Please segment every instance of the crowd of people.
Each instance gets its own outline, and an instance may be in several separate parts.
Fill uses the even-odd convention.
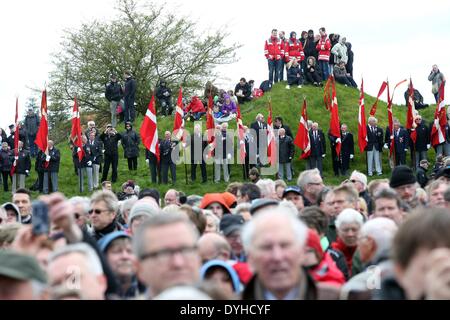
[[[286,67],[287,89],[309,83],[318,86],[332,73],[340,83],[357,88],[353,78],[353,51],[345,38],[336,34],[328,36],[323,27],[316,36],[312,30],[302,32],[300,40],[293,31],[287,40],[284,32],[274,29],[264,48],[269,68],[269,79],[256,89],[253,82],[242,77],[234,90],[220,90],[208,81],[203,98],[196,95],[182,103],[185,120],[199,121],[205,116],[209,96],[213,101],[215,128],[210,141],[198,122],[182,142],[168,130],[158,142],[160,159],[146,148],[145,155],[150,174],[149,185],[163,184],[176,183],[178,160],[182,151],[188,164],[192,182],[197,181],[197,167],[200,167],[202,183],[208,183],[207,164],[212,159],[214,182],[225,181],[229,185],[221,192],[199,195],[170,188],[162,197],[157,187],[140,186],[128,177],[117,192],[113,192],[113,184],[120,180],[118,170],[120,144],[131,175],[136,172],[141,151],[141,136],[134,130],[136,82],[127,70],[124,89],[113,74],[105,89],[105,96],[110,103],[111,121],[102,131],[90,120],[82,138],[82,151],[71,143],[74,171],[81,195],[87,189],[89,196],[66,198],[59,190],[58,177],[61,155],[52,140],[48,141],[48,154],[38,150],[35,141],[40,119],[31,108],[23,123],[19,123],[19,149],[13,153],[15,125],[10,126],[9,136],[0,128],[0,165],[4,192],[9,192],[9,180],[13,183],[11,201],[0,205],[0,299],[66,299],[111,300],[134,299],[298,300],[335,299],[349,300],[370,299],[450,299],[449,277],[450,251],[450,124],[446,125],[446,140],[437,147],[434,169],[428,161],[431,129],[416,112],[412,129],[406,130],[395,118],[392,133],[379,127],[375,117],[369,117],[367,128],[367,174],[351,169],[355,140],[345,123],[341,124],[341,141],[320,129],[319,123],[311,120],[307,124],[311,146],[305,169],[296,174],[292,164],[295,156],[294,134],[279,115],[275,116],[273,126],[276,145],[276,173],[270,178],[262,177],[262,169],[270,162],[267,153],[269,128],[261,112],[249,126],[243,124],[244,134],[239,142],[227,123],[236,118],[237,106],[259,97],[275,83],[283,80]],[[174,110],[172,91],[165,80],[160,80],[155,93],[162,116],[171,116]],[[327,153],[327,140],[330,147],[334,175],[343,177],[342,183],[333,186],[323,184],[323,161]],[[373,178],[382,175],[382,151],[390,149],[391,140],[395,142],[389,179]],[[31,188],[44,194],[34,199],[25,184],[34,161],[38,178]],[[435,65],[429,77],[438,102],[438,87],[446,79]],[[232,170],[242,169],[242,182],[230,182]],[[240,167],[235,165],[242,144],[246,153]],[[119,133],[118,126],[122,119],[125,129]],[[339,141],[341,145],[340,155],[334,148]],[[410,137],[414,130],[418,135],[414,142]],[[407,151],[411,156],[411,165],[407,166]]]

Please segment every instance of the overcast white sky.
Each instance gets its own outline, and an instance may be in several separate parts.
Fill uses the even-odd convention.
[[[388,77],[391,83],[411,76],[415,87],[424,95],[426,102],[435,102],[431,93],[431,84],[426,80],[432,65],[436,62],[446,77],[450,77],[450,1],[442,0],[421,1],[417,0],[404,1],[380,0],[373,2],[354,0],[322,0],[313,6],[308,2],[285,3],[285,7],[272,1],[261,0],[255,1],[230,0],[226,1],[191,0],[183,2],[176,0],[166,0],[167,6],[198,21],[200,30],[216,29],[226,25],[231,35],[230,40],[245,45],[237,52],[240,59],[237,63],[219,69],[224,79],[220,82],[225,87],[233,88],[241,76],[254,80],[257,85],[268,77],[267,64],[263,54],[264,40],[269,37],[271,29],[275,27],[286,32],[295,31],[300,34],[302,30],[314,29],[316,33],[324,25],[329,33],[338,33],[347,37],[347,41],[351,42],[355,53],[354,74],[359,85],[363,74],[365,81],[365,92],[375,96],[382,81]],[[83,22],[96,20],[109,20],[114,14],[115,0],[62,0],[58,1],[46,0],[35,1],[27,0],[16,0],[3,3],[0,15],[0,29],[2,33],[2,47],[0,51],[3,73],[0,82],[0,102],[2,110],[0,114],[0,127],[5,128],[14,121],[15,96],[19,95],[19,105],[21,116],[24,112],[26,99],[33,94],[27,87],[43,88],[51,67],[50,53],[57,51],[63,29],[76,28]],[[396,96],[396,102],[401,103],[404,87]]]

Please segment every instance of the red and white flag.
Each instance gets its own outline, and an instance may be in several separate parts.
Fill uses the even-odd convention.
[[[39,128],[36,136],[35,143],[40,150],[48,157],[49,154],[48,149],[48,122],[47,93],[45,89],[42,93],[41,106],[41,118]],[[46,160],[43,167],[47,168],[50,162]]]
[[[414,94],[414,90],[412,82],[410,78],[409,92],[407,108],[406,127],[406,129],[410,129],[411,131],[410,136],[413,142],[416,143],[417,137],[417,133],[415,129],[414,117],[415,111]]]
[[[325,89],[324,99],[326,107],[331,113],[330,122],[330,132],[329,130],[330,135],[336,138],[336,144],[335,148],[337,156],[340,156],[341,146],[341,138],[340,123],[338,109],[338,103],[336,93],[335,80],[333,76],[331,75],[328,80]],[[331,98],[330,95],[330,85],[331,87]]]
[[[16,106],[15,123],[14,142],[14,161],[10,171],[10,175],[13,176],[16,170],[18,157],[19,155],[19,140],[18,111],[18,96],[16,99]]]
[[[395,142],[393,128],[393,120],[392,103],[392,99],[390,98],[390,94],[389,85],[388,83],[387,89],[388,105],[387,103],[388,119],[388,123],[390,135],[390,156],[392,156],[395,149]]]
[[[214,149],[215,149],[215,138],[214,134],[215,126],[213,114],[213,98],[211,94],[211,92],[208,99],[207,112],[206,124],[207,136],[207,141],[209,146],[208,151],[208,158],[212,158]]]
[[[377,105],[380,97],[386,89],[388,85],[389,84],[385,81],[384,80],[381,86],[377,97],[375,102],[370,111],[370,116],[375,116],[377,108]]]
[[[140,130],[140,133],[142,141],[147,150],[148,150],[156,156],[158,164],[160,160],[160,154],[158,136],[157,124],[157,120],[155,106],[155,100],[153,94],[145,115],[143,123]]]
[[[240,106],[238,104],[237,109],[237,118],[236,116],[237,123],[239,142],[241,163],[245,163],[246,152],[245,145],[245,132],[241,116]]]
[[[294,141],[294,144],[298,147],[303,150],[302,154],[299,159],[306,159],[310,157],[311,151],[311,145],[309,137],[308,125],[307,124],[308,120],[307,113],[307,103],[305,98],[304,97],[303,108],[302,106],[301,116],[298,128],[296,137]]]
[[[84,155],[84,153],[82,141],[82,133],[80,119],[80,115],[79,108],[76,97],[74,99],[74,103],[72,119],[71,139],[75,148],[77,148],[77,152],[79,161],[81,161]]]
[[[359,105],[358,122],[358,141],[360,152],[362,154],[365,150],[368,142],[367,133],[367,128],[365,112],[364,86],[363,79],[362,79]]]
[[[431,135],[431,142],[434,147],[446,141],[446,132],[445,127],[447,123],[445,103],[444,102],[444,82],[442,82],[439,88],[439,100],[436,106],[434,121],[432,128]]]
[[[274,132],[272,114],[272,106],[271,99],[269,99],[268,111],[269,111],[268,117],[267,128],[267,154],[269,162],[271,165],[275,163],[276,163],[277,159],[276,148],[275,136]]]
[[[184,115],[182,97],[182,87],[180,87],[177,103],[175,116],[173,129],[173,133],[177,139],[181,142],[185,141],[184,122]]]

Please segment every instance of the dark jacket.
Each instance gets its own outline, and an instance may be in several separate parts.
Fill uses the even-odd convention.
[[[400,126],[398,134],[394,129],[394,144],[395,152],[398,153],[405,153],[409,146],[409,135],[407,131],[403,127],[402,129]],[[386,130],[385,138],[385,142],[389,147],[390,149],[391,139],[391,135],[389,127],[387,127]]]
[[[345,135],[341,134],[341,141],[342,139],[341,148],[341,156],[343,157],[352,155],[356,154],[354,152],[354,141],[353,134],[349,132],[348,131]]]
[[[178,143],[177,141],[165,140],[165,139],[160,141],[159,150],[160,148],[160,162],[162,163],[166,163],[170,164],[173,163],[171,155],[172,155],[172,151],[176,148],[177,148]]]
[[[366,148],[366,151],[372,151],[372,148],[375,147],[376,151],[382,152],[383,145],[383,131],[380,127],[376,126],[373,133],[370,129],[370,127],[368,124],[367,129],[367,136],[368,140]]]
[[[286,135],[283,138],[279,136],[279,163],[290,163],[292,160],[295,151],[293,142],[292,138]]]
[[[311,156],[316,157],[320,157],[324,154],[326,154],[326,144],[325,137],[323,131],[319,129],[318,132],[317,139],[314,139],[314,135],[312,130],[309,131],[309,136],[311,144]]]
[[[96,139],[92,142],[89,140],[88,139],[87,146],[88,144],[90,149],[93,157],[93,163],[98,165],[102,163],[103,159],[103,144],[101,140],[100,139]]]
[[[106,85],[105,94],[106,99],[111,102],[112,101],[120,101],[123,97],[123,90],[121,85],[117,82],[115,82],[111,81],[110,83]]]
[[[300,65],[298,65],[295,67],[292,65],[287,71],[287,78],[288,84],[296,84],[298,80],[302,78],[302,75]]]
[[[353,70],[354,52],[352,51],[352,47],[351,43],[347,42],[346,41],[347,50],[347,54],[348,58],[346,66],[347,73],[349,73],[353,78]]]
[[[264,122],[261,123],[261,129],[259,126],[258,122],[256,121],[251,124],[250,128],[254,130],[253,134],[257,135],[253,137],[256,139],[257,151],[259,155],[259,148],[260,144],[259,133],[260,130],[266,131],[267,129],[267,124]]]
[[[127,106],[133,106],[135,101],[136,89],[137,89],[136,80],[131,77],[128,77],[125,83],[124,98],[126,107]]]
[[[156,92],[156,96],[158,100],[170,100],[172,95],[171,89],[164,85],[165,86],[162,86],[160,85],[157,90]]]
[[[279,127],[275,125],[274,126],[274,131],[276,131],[282,128],[286,130],[285,131],[286,135],[292,138],[293,140],[294,138],[292,134],[291,130],[288,125],[283,124]]]
[[[26,171],[30,171],[31,169],[31,161],[29,151],[22,149],[23,150],[19,150],[18,157],[17,165],[16,168],[15,173],[20,174],[26,174]]]
[[[427,184],[429,180],[429,179],[427,176],[427,170],[421,166],[419,166],[416,171],[417,178],[417,182],[420,184],[421,188],[424,188]]]
[[[308,37],[305,42],[304,45],[304,51],[306,59],[311,56],[313,56],[317,62],[318,56],[318,52],[316,48],[317,42],[314,41],[314,37]]]
[[[410,145],[411,143],[411,149],[412,149],[416,151],[427,151],[427,145],[430,144],[430,132],[429,127],[425,125],[423,121],[422,121],[420,125],[417,126],[415,130],[417,133],[417,139],[415,143],[414,143],[411,138]]]
[[[131,128],[130,130],[126,130],[126,131],[122,133],[122,144],[124,151],[124,156],[125,158],[129,158],[138,157],[139,155],[139,149],[140,139],[138,134]]]
[[[10,172],[14,159],[14,157],[8,149],[8,151],[6,150],[1,149],[0,152],[0,171],[5,172]]]
[[[118,154],[118,143],[122,138],[121,134],[117,133],[113,135],[105,134],[107,133],[102,133],[100,136],[100,140],[102,141],[104,145],[105,153],[103,154],[110,156]]]
[[[228,131],[221,131],[218,133],[216,133],[215,138],[216,146],[214,150],[214,155],[216,160],[223,159],[221,160],[226,159],[228,158],[228,154],[230,154],[233,159],[234,154],[233,145],[233,138],[232,134],[227,132]]]
[[[31,115],[26,114],[28,115],[25,118],[24,125],[28,135],[36,136],[34,135],[36,135],[39,128],[40,121],[38,115],[34,113]],[[30,141],[30,143],[33,143],[35,141]]]
[[[84,155],[80,162],[79,160],[76,146],[73,150],[73,155],[74,163],[77,168],[83,168],[92,167],[93,161],[93,155],[91,149],[89,145],[83,145]]]
[[[54,148],[48,151],[49,152],[50,160],[47,169],[48,172],[59,172],[60,162],[60,151],[54,147],[52,147]],[[44,164],[45,162],[45,157],[44,159]]]
[[[247,98],[250,97],[251,93],[251,88],[249,84],[247,83],[245,83],[242,87],[240,83],[238,83],[235,87],[234,95],[235,93],[235,96],[238,91],[239,93],[239,90],[242,90],[243,95]]]
[[[106,235],[113,232],[118,231],[124,231],[124,227],[119,223],[114,220],[113,222],[103,229],[101,230],[93,230],[92,237],[94,237],[97,241],[99,240]]]

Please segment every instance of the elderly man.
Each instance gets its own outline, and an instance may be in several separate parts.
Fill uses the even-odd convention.
[[[265,138],[267,137],[266,133],[267,127],[267,123],[264,122],[264,117],[262,114],[258,114],[255,119],[255,122],[252,123],[250,127],[251,129],[251,134],[254,135],[254,139],[252,140],[256,141],[256,154],[258,165],[260,162],[260,150],[263,150],[265,146],[266,147],[267,147],[267,143]]]
[[[443,180],[439,179],[435,181],[434,181],[429,185],[428,189],[429,207],[435,207],[446,208],[445,200],[444,195],[448,187],[448,183]]]
[[[414,174],[412,169],[406,166],[397,166],[393,171],[390,180],[390,187],[394,189],[399,195],[401,199],[407,203],[411,208],[417,207],[419,202],[416,196],[417,180]]]
[[[69,202],[73,205],[74,211],[74,215],[75,221],[79,228],[84,231],[91,233],[93,232],[91,227],[89,224],[89,215],[90,203],[90,199],[85,197],[76,196],[69,199]]]
[[[342,124],[341,127],[342,146],[341,147],[341,174],[345,176],[347,176],[349,168],[350,168],[350,160],[354,160],[354,140],[353,135],[352,133],[348,131],[348,127],[346,124]]]
[[[85,300],[104,300],[107,286],[107,282],[102,267],[99,257],[93,249],[88,245],[84,243],[78,243],[65,246],[55,252],[50,256],[47,271],[49,278],[49,282],[51,294],[55,299],[59,299],[67,297],[75,297]]]
[[[180,205],[179,198],[179,193],[177,190],[173,189],[169,189],[166,193],[164,197],[164,206],[167,206],[172,204],[175,205],[179,206]]]
[[[256,185],[260,190],[261,192],[261,198],[265,199],[269,199],[278,200],[278,199],[275,188],[275,183],[273,180],[269,179],[262,179],[257,182]]]
[[[14,158],[13,166],[15,164],[16,166],[14,175],[12,177],[12,190],[13,194],[18,188],[25,188],[25,179],[29,176],[31,167],[31,161],[29,151],[23,148],[24,144],[21,140],[18,143],[18,154]]]
[[[197,248],[198,232],[196,228],[184,214],[170,212],[153,216],[142,224],[139,229],[133,240],[133,246],[134,252],[138,260],[138,277],[148,288],[147,294],[150,299],[169,288],[181,285],[194,285],[199,279],[199,273],[201,262]]]
[[[398,229],[395,223],[390,219],[380,217],[371,220],[365,223],[362,228],[358,240],[358,249],[360,253],[361,261],[366,268],[363,272],[351,278],[341,289],[341,297],[348,298],[356,293],[361,294],[365,293],[370,297],[370,291],[376,289],[383,272],[387,270],[391,247],[393,239]]]
[[[254,271],[255,275],[246,286],[242,295],[243,300],[313,300],[318,298],[317,288],[314,282],[307,272],[302,268],[307,232],[307,227],[297,217],[295,211],[277,208],[269,210],[264,210],[244,226],[242,236],[245,249],[248,254],[248,261]]]
[[[19,209],[21,217],[21,223],[24,224],[31,224],[32,222],[32,214],[31,195],[30,191],[26,189],[20,189],[16,190],[12,197],[12,201]]]
[[[409,134],[405,129],[400,126],[400,121],[397,119],[393,119],[393,131],[391,134],[389,127],[386,128],[385,141],[384,149],[390,149],[392,143],[394,143],[394,150],[395,166],[402,165],[406,165],[406,153],[408,149],[410,141]]]
[[[197,243],[199,254],[203,263],[205,263],[210,260],[218,259],[221,260],[226,261],[230,260],[231,246],[223,236],[216,233],[207,233],[200,237]]]
[[[118,212],[119,205],[118,200],[115,194],[109,191],[97,191],[91,198],[91,208],[89,211],[90,218],[93,228],[93,232],[92,236],[98,241],[103,237],[108,234],[115,231],[119,231],[123,230],[123,226],[122,226],[116,221],[116,217]]]
[[[326,152],[326,142],[325,137],[323,131],[319,129],[319,124],[316,122],[314,122],[309,133],[309,137],[311,144],[311,153],[309,159],[309,168],[312,169],[317,168],[320,172],[321,177],[322,175],[322,159],[325,158]]]
[[[197,123],[194,127],[194,133],[190,137],[190,141],[191,173],[191,179],[194,183],[196,180],[197,165],[200,165],[201,172],[202,178],[202,183],[207,183],[207,175],[206,164],[204,158],[204,151],[207,147],[208,144],[206,140],[204,140],[201,131],[201,125]]]
[[[412,160],[414,160],[414,168],[418,168],[421,160],[427,160],[427,153],[431,146],[430,137],[430,130],[427,125],[424,124],[420,115],[416,115],[414,119],[413,127],[411,129],[411,135],[415,130],[416,134],[416,141],[411,139],[411,144],[410,142]]]
[[[399,196],[395,190],[388,188],[390,189],[383,189],[376,193],[373,200],[374,204],[374,209],[373,218],[382,217],[388,218],[392,220],[399,226],[402,222],[404,217],[404,213],[401,209],[401,200]]]
[[[368,166],[368,173],[369,177],[373,176],[373,172],[374,164],[375,162],[375,168],[378,176],[382,175],[381,154],[383,146],[383,130],[377,126],[378,120],[374,117],[369,117],[368,121],[367,132],[367,137],[368,141],[366,146]]]
[[[241,215],[237,215],[227,214],[221,219],[220,224],[220,231],[230,245],[231,249],[231,260],[242,262],[246,262],[247,259],[246,254],[242,245],[241,234],[241,230],[244,223],[244,219]]]
[[[279,164],[278,175],[279,179],[284,179],[284,172],[286,172],[286,177],[289,182],[292,180],[292,171],[291,164],[295,151],[295,150],[292,138],[287,135],[285,128],[280,128],[278,131],[278,158]]]
[[[168,184],[168,172],[170,168],[170,170],[172,179],[172,183],[175,184],[176,182],[176,166],[174,162],[175,160],[172,156],[175,148],[177,147],[177,142],[171,140],[171,131],[166,131],[164,136],[164,140],[160,141],[159,145],[161,157],[160,163],[161,167],[161,180],[163,184]]]
[[[323,190],[324,186],[322,178],[319,169],[312,169],[304,171],[300,174],[298,179],[297,184],[301,189],[305,207],[315,205],[317,201],[319,194]]]
[[[47,277],[44,271],[43,271],[34,257],[16,252],[11,250],[0,250],[0,300],[37,300],[42,299],[42,294],[47,282]]]

